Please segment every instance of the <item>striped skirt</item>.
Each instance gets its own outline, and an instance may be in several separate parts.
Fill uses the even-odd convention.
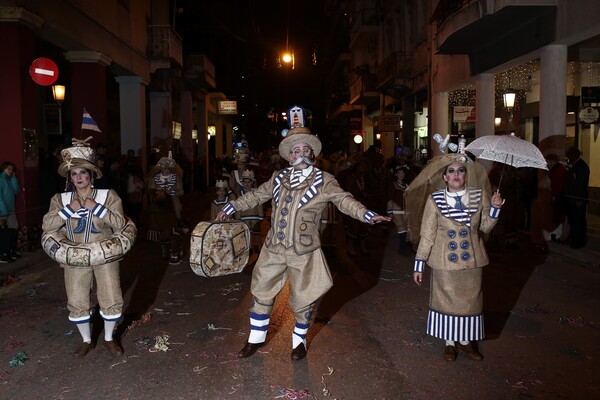
[[[436,269],[432,269],[430,303],[427,326],[427,334],[444,340],[463,341],[476,341],[484,338],[482,281],[482,268],[475,268],[456,271],[448,271]]]

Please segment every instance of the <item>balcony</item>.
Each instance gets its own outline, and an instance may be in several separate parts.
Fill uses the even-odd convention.
[[[354,15],[352,23],[350,36],[351,36],[350,48],[352,49],[365,46],[372,40],[377,40],[379,33],[379,19],[376,8],[364,8],[357,11]]]
[[[379,93],[377,89],[377,78],[375,74],[367,73],[360,76],[350,85],[350,104],[355,105],[368,105],[379,102]]]
[[[187,55],[185,59],[184,70],[185,71],[184,75],[187,81],[195,87],[207,90],[212,90],[216,89],[215,69],[214,65],[207,56],[198,54]]]
[[[556,18],[557,8],[555,0],[538,0],[534,2],[524,2],[520,0],[481,0],[475,1],[441,0],[432,15],[431,21],[436,22],[437,30],[434,35],[435,45],[438,54],[461,54],[470,55],[471,71],[474,75],[551,43],[555,40]]]
[[[177,68],[183,66],[182,40],[172,27],[165,25],[148,25],[148,55],[151,59],[152,66],[151,71],[161,68]]]
[[[411,53],[405,52],[395,52],[386,57],[382,63],[378,66],[377,73],[377,88],[383,93],[398,98],[411,91],[413,86],[412,82]]]

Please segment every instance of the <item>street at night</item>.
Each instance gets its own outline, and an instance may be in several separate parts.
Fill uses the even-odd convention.
[[[124,319],[116,329],[126,354],[115,358],[103,347],[101,337],[95,349],[82,359],[74,359],[71,354],[81,340],[68,320],[62,270],[39,249],[17,263],[8,264],[17,280],[0,288],[2,328],[0,399],[60,399],[100,398],[105,399],[476,399],[570,398],[593,399],[600,395],[597,375],[600,353],[598,324],[600,307],[597,291],[599,280],[598,237],[592,237],[587,248],[577,250],[551,242],[549,255],[537,253],[523,234],[519,249],[507,251],[493,235],[489,243],[491,264],[484,269],[484,290],[486,337],[479,347],[486,359],[473,362],[460,353],[455,363],[442,360],[443,342],[425,334],[428,296],[427,272],[424,285],[417,288],[412,279],[412,257],[398,255],[396,238],[376,226],[368,239],[370,254],[350,258],[345,254],[342,234],[337,239],[338,247],[325,249],[336,284],[323,300],[308,335],[308,356],[302,361],[291,361],[291,331],[295,321],[284,296],[277,301],[266,345],[248,360],[236,357],[247,336],[250,271],[221,277],[205,278],[194,275],[187,262],[169,267],[155,244],[140,238],[121,264],[122,287],[126,296]],[[207,197],[196,195],[187,199],[195,221],[206,218]],[[8,366],[22,352],[28,355],[21,365]]]

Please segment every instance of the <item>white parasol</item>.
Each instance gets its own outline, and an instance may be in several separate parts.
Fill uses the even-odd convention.
[[[465,147],[465,151],[469,152],[478,158],[494,161],[513,166],[517,168],[529,167],[548,170],[547,164],[545,158],[537,147],[531,143],[515,136],[512,132],[511,135],[491,135],[478,138]]]

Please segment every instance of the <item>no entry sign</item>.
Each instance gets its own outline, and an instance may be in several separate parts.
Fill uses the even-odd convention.
[[[33,81],[40,85],[45,86],[51,85],[57,81],[58,75],[58,67],[51,59],[47,58],[36,58],[32,63],[29,70],[30,76],[32,77]]]

